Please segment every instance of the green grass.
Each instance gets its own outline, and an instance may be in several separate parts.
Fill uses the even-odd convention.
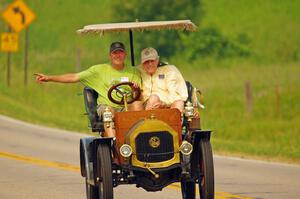
[[[300,162],[300,109],[299,105],[300,95],[299,89],[300,83],[300,33],[298,8],[300,3],[298,1],[260,0],[252,1],[248,0],[236,1],[221,0],[211,1],[205,0],[205,17],[200,27],[214,26],[228,37],[235,37],[242,33],[247,34],[251,40],[250,47],[253,55],[245,59],[214,60],[210,59],[198,60],[192,64],[184,62],[180,56],[173,58],[170,62],[178,66],[186,78],[203,91],[206,109],[201,112],[203,128],[214,129],[212,140],[214,151],[223,154],[232,154],[283,161]],[[29,72],[29,80],[27,88],[23,82],[23,59],[24,51],[12,54],[11,87],[6,87],[6,53],[0,52],[0,113],[37,124],[83,132],[88,132],[82,96],[77,94],[82,92],[82,85],[65,85],[52,83],[40,85],[34,83],[33,72],[43,72],[49,74],[66,73],[84,69],[94,64],[108,61],[108,46],[112,40],[118,40],[125,41],[128,47],[128,35],[121,34],[107,35],[100,39],[96,36],[84,37],[78,36],[75,31],[87,24],[100,23],[109,23],[113,17],[113,12],[110,8],[109,0],[98,1],[94,0],[88,1],[79,0],[73,1],[62,1],[58,0],[48,1],[27,0],[26,2],[37,15],[37,19],[30,25]],[[251,82],[253,97],[253,110],[250,116],[246,116],[244,87],[247,80]],[[76,67],[76,55],[79,48],[81,53],[81,68]],[[278,107],[274,88],[279,86],[280,102]],[[0,0],[0,12],[4,9],[6,5],[12,1]],[[24,30],[20,35],[20,45],[22,50],[24,43]],[[6,30],[6,25],[0,20],[0,29],[2,33]]]
[[[37,86],[32,83],[27,88],[13,89],[1,88],[0,102],[0,113],[6,115],[37,124],[42,124],[54,127],[84,132],[87,131],[87,122],[85,116],[83,115],[84,111],[83,100],[82,96],[76,94],[81,92],[80,86],[68,85],[70,86],[54,85],[39,85]]]
[[[201,25],[205,27],[208,26],[214,26],[218,28],[227,36],[234,37],[241,33],[247,34],[249,36],[251,43],[251,49],[253,52],[252,62],[257,63],[283,63],[292,62],[300,60],[300,36],[299,38],[300,30],[299,26],[300,20],[300,16],[299,12],[300,2],[295,0],[286,1],[278,0],[257,0],[253,1],[249,0],[243,0],[239,1],[231,0],[225,0],[209,1],[204,1],[205,13],[205,17]]]
[[[213,146],[216,151],[246,154],[254,156],[261,156],[291,160],[300,160],[300,125],[299,127],[300,119],[299,115],[300,109],[299,103],[300,97],[299,87],[300,85],[300,68],[298,63],[293,65],[275,65],[262,67],[244,66],[234,66],[230,68],[201,70],[201,69],[185,72],[185,76],[198,87],[203,91],[206,108],[203,112],[203,128],[212,128],[215,132],[213,136]],[[245,102],[245,81],[251,81],[253,100],[253,110],[248,117],[246,113]],[[276,88],[279,87],[279,100],[277,100]]]

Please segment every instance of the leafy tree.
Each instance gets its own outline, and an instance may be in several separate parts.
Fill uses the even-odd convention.
[[[113,17],[116,22],[131,22],[136,20],[143,21],[153,21],[176,20],[190,19],[193,21],[199,21],[203,15],[202,8],[202,4],[201,0],[160,0],[138,0],[124,1],[118,0],[113,2]],[[153,46],[158,50],[160,54],[164,55],[165,57],[169,57],[175,54],[175,52],[183,47],[180,37],[181,32],[175,31],[169,30],[171,31],[151,32],[145,32],[141,35],[139,34],[135,34],[135,45],[139,45],[137,47],[141,49],[149,46]]]
[[[246,57],[251,55],[251,50],[247,47],[250,42],[249,37],[245,34],[240,34],[235,38],[229,38],[223,35],[220,31],[213,27],[209,27],[195,33],[187,35],[181,35],[182,44],[190,51],[185,51],[185,57],[190,61],[192,61],[199,58],[212,57],[216,59],[220,59],[236,57]]]
[[[249,56],[251,53],[248,47],[250,40],[246,34],[240,34],[235,38],[229,38],[225,36],[216,28],[212,27],[202,28],[195,33],[188,33],[176,31],[147,32],[146,30],[143,34],[135,34],[135,47],[140,50],[141,49],[150,46],[155,47],[162,56],[169,57],[176,55],[177,52],[184,56],[190,61],[200,58],[207,57],[212,57],[217,59],[221,59],[235,57],[242,57]],[[190,19],[194,22],[200,22],[203,20],[204,12],[202,0],[138,0],[125,1],[117,0],[113,4],[113,18],[117,22],[131,22],[136,20],[143,21],[154,21],[175,20]]]

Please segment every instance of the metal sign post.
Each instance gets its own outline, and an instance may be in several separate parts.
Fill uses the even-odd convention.
[[[24,57],[24,85],[27,86],[28,82],[28,55],[29,39],[29,30],[28,26],[25,30],[25,42]]]
[[[7,85],[9,88],[10,84],[10,75],[11,77],[10,73],[11,74],[10,70],[11,66],[10,67],[11,59],[11,53],[9,50],[7,53]],[[8,28],[8,32],[11,32],[11,28],[9,26]]]

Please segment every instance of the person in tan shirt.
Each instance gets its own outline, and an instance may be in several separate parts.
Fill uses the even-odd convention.
[[[164,64],[160,63],[159,58],[157,51],[153,48],[149,47],[144,49],[141,53],[141,64],[140,68],[143,85],[143,95],[145,107],[146,110],[149,110],[157,108],[176,108],[183,112],[184,108],[184,103],[187,99],[188,95],[186,84],[184,79],[178,69],[174,65]]]

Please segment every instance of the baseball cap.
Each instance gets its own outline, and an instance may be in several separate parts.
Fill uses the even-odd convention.
[[[141,55],[141,62],[143,63],[150,60],[155,60],[159,58],[157,51],[154,48],[150,47],[148,48],[146,48],[142,50]]]
[[[110,53],[115,52],[113,51],[120,50],[125,51],[125,47],[123,43],[121,42],[113,42],[110,47]]]

